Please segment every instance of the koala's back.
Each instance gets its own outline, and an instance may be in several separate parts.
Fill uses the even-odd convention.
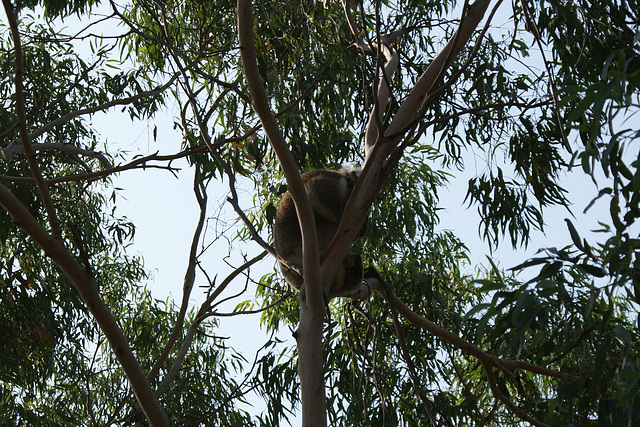
[[[343,173],[337,171],[321,170],[312,170],[301,175],[315,218],[320,250],[324,249],[332,239],[339,223],[347,200],[350,194],[349,184]],[[296,211],[291,194],[287,191],[281,201],[277,213],[274,227],[275,247],[278,254],[284,258],[301,252],[302,239]]]
[[[321,170],[314,170],[301,175],[309,201],[313,210],[318,240],[318,246],[321,253],[328,247],[336,232],[343,214],[344,209],[360,173],[360,169],[354,168],[346,168],[339,171]],[[302,271],[302,237],[294,203],[291,194],[287,191],[281,201],[276,216],[274,227],[274,240],[276,252],[281,259],[279,263],[282,272],[287,282],[294,288],[300,290],[303,284]],[[339,291],[343,290],[347,293],[354,287],[359,286],[362,278],[362,262],[359,256],[349,254],[343,263],[343,267],[338,272],[331,287],[332,291]]]

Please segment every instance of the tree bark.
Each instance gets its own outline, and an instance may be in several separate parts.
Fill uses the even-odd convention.
[[[277,156],[286,178],[289,190],[293,199],[302,233],[304,286],[300,293],[300,324],[296,335],[299,354],[299,371],[301,386],[302,414],[303,426],[323,427],[327,425],[326,412],[326,398],[324,384],[324,361],[322,345],[322,331],[324,316],[323,284],[326,277],[334,277],[320,269],[319,253],[314,215],[307,197],[297,165],[284,139],[269,105],[268,98],[258,72],[254,41],[252,8],[250,0],[237,0],[237,21],[243,69],[252,98],[252,105]]]

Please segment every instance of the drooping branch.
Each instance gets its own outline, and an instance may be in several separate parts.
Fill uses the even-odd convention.
[[[103,153],[78,147],[71,144],[57,143],[38,143],[36,144],[31,144],[31,146],[34,151],[56,151],[73,154],[75,154],[98,159],[104,170],[113,168],[111,163]],[[23,144],[16,144],[12,143],[0,151],[0,156],[3,160],[7,160],[17,154],[25,154],[25,148]]]
[[[568,379],[569,374],[522,361],[505,359],[491,355],[453,333],[414,312],[402,301],[396,296],[390,286],[375,268],[368,268],[365,274],[372,288],[377,292],[400,314],[413,325],[426,330],[435,336],[444,340],[465,353],[476,358],[482,365],[494,396],[501,401],[513,412],[522,419],[535,425],[545,426],[544,424],[532,418],[500,392],[495,383],[495,376],[492,369],[498,369],[512,376],[512,370],[519,369],[537,374],[559,379]]]

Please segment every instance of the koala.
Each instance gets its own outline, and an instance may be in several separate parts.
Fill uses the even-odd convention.
[[[354,187],[362,171],[362,168],[344,168],[337,171],[319,169],[304,173],[301,177],[314,214],[318,238],[319,250],[321,254],[331,242],[336,232],[346,205]],[[286,262],[279,261],[279,265],[285,279],[294,289],[301,290],[303,284],[302,267],[302,237],[294,203],[290,193],[286,192],[281,201],[277,212],[274,227],[274,239],[276,254]],[[348,296],[358,290],[363,280],[363,267],[361,255],[349,253],[345,258],[332,283],[328,297],[343,296]],[[367,222],[366,220],[355,240],[363,236],[366,231]]]

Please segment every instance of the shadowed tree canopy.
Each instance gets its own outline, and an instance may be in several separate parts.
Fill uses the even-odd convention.
[[[298,425],[318,426],[511,425],[634,425],[640,423],[640,162],[640,24],[637,3],[622,1],[382,1],[139,1],[5,1],[0,26],[0,420],[2,425]],[[171,195],[157,174],[174,176],[192,188],[192,206],[169,200],[183,220],[157,227],[158,236],[176,228],[191,244],[157,248],[133,246],[137,224],[123,214],[127,177],[143,176],[150,193]],[[318,254],[314,219],[299,173],[315,169],[337,169],[344,164],[364,167],[330,248]],[[291,291],[278,270],[271,237],[277,205],[288,188],[295,202],[304,242],[304,293]],[[322,298],[347,250],[362,255],[366,269],[366,299]],[[153,266],[143,264],[146,251],[169,251],[185,280],[171,284],[171,298],[162,300],[154,290]],[[225,337],[229,330],[259,344],[254,355],[233,348]],[[121,129],[147,129],[144,144]],[[221,317],[232,323],[246,317],[241,327],[221,330]],[[367,234],[350,246],[368,214]],[[465,206],[443,205],[454,196]],[[247,318],[256,331],[246,332]]]

